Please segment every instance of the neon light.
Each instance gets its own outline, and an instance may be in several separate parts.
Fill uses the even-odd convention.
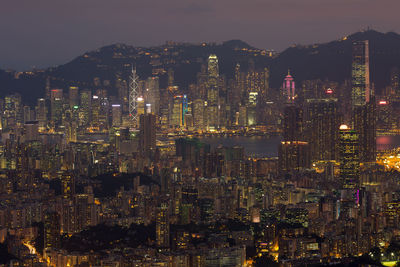
[[[356,197],[357,205],[359,205],[360,201],[359,189],[357,189],[356,193]]]

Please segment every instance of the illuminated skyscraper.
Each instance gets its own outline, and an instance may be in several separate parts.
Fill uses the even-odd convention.
[[[75,193],[75,181],[74,174],[70,172],[65,172],[67,173],[62,174],[61,179],[62,195],[64,199],[72,199]]]
[[[173,100],[171,104],[171,112],[169,118],[169,125],[173,127],[179,127],[183,126],[183,110],[182,105],[183,107],[183,100],[182,102],[183,97],[182,95],[178,95],[173,97]]]
[[[168,87],[170,87],[174,85],[174,70],[171,68],[169,68],[168,71]]]
[[[257,122],[257,118],[256,109],[258,98],[258,92],[249,92],[248,103],[246,109],[247,107],[247,124],[248,126],[252,126],[256,124]]]
[[[375,162],[376,154],[376,105],[373,92],[370,87],[369,58],[369,44],[367,40],[363,41],[358,41],[353,43],[352,81],[352,97],[353,119],[353,129],[358,133],[359,151],[359,158],[361,162]]]
[[[258,92],[251,92],[249,93],[249,97],[248,101],[249,105],[250,105],[255,107],[257,104]]]
[[[297,106],[293,105],[288,105],[284,107],[283,129],[283,140],[286,141],[299,141],[303,140],[303,112],[301,108]]]
[[[215,54],[211,54],[208,59],[208,82],[211,88],[212,87],[216,87],[218,83],[219,74],[219,70],[218,59],[216,55]]]
[[[263,71],[257,71],[253,68],[249,68],[251,69],[246,73],[243,73],[243,75],[240,75],[245,79],[244,82],[244,88],[241,89],[246,91],[248,95],[252,92],[256,92],[261,99],[265,99],[267,92],[269,88],[269,72],[268,68],[264,68]]]
[[[376,107],[375,98],[376,97],[372,96],[372,100],[364,105],[356,107],[353,111],[353,117],[354,129],[359,135],[359,145],[360,161],[365,163],[366,162],[372,163],[376,161]]]
[[[159,80],[159,78],[157,77],[150,77],[146,80],[145,84],[145,88],[144,95],[145,103],[151,105],[151,111],[152,113],[157,115],[159,114],[160,102]]]
[[[136,73],[136,69],[132,68],[132,72],[129,78],[129,117],[131,121],[131,128],[135,129],[138,125],[138,119],[140,115],[139,115],[137,110],[138,92],[138,76]]]
[[[89,194],[76,194],[74,197],[75,214],[76,230],[78,231],[82,231],[83,229],[91,224],[91,211],[92,207],[89,203],[92,198]]]
[[[279,146],[278,155],[278,159],[279,171],[283,173],[287,172],[296,171],[305,168],[311,168],[310,148],[308,143],[303,141],[282,141]]]
[[[194,128],[197,130],[204,130],[204,101],[201,99],[197,99],[192,102],[192,110],[193,116]]]
[[[140,96],[138,98],[137,96],[136,103],[136,109],[137,119],[139,119],[142,114],[146,114],[145,113],[146,106],[144,97]],[[139,122],[138,123],[139,125]]]
[[[107,97],[102,96],[100,99],[100,107],[99,120],[99,124],[101,129],[108,129],[109,122],[110,104]]]
[[[156,214],[156,242],[157,246],[161,248],[165,248],[169,247],[170,243],[170,235],[169,214],[169,209],[168,204],[167,202],[163,202],[157,207]]]
[[[156,146],[156,116],[153,114],[142,114],[140,117],[140,143],[139,143],[141,154],[148,157],[150,156],[155,152]]]
[[[79,88],[74,86],[70,86],[72,87],[69,87],[69,105],[71,109],[75,106],[78,106],[79,104]]]
[[[51,91],[51,95],[50,99],[51,103],[51,119],[54,124],[56,127],[60,125],[61,124],[63,108],[63,90],[61,89],[52,89]]]
[[[122,108],[120,104],[113,104],[112,107],[112,126],[121,126],[122,122]]]
[[[60,244],[60,217],[58,213],[54,211],[46,213],[44,220],[44,247],[47,248],[58,248]]]
[[[118,91],[118,102],[121,103],[122,112],[125,114],[126,113],[129,111],[129,105],[128,86],[126,80],[124,80],[120,77],[122,76],[118,74],[116,76],[116,87]]]
[[[218,100],[219,94],[218,81],[219,83],[219,74],[218,59],[216,55],[213,54],[208,57],[208,77],[207,100],[206,114],[207,120],[207,129],[210,130],[217,129],[219,126],[219,110],[218,106],[219,102]]]
[[[88,125],[91,119],[91,109],[92,99],[92,95],[91,91],[87,90],[85,90],[81,92],[80,97],[80,110],[79,114],[80,124],[83,125]]]
[[[306,132],[307,140],[310,144],[313,161],[326,160],[337,160],[337,149],[339,129],[339,123],[337,99],[331,98],[329,99],[307,99],[306,104],[306,126],[307,130]]]
[[[209,105],[207,104],[206,108],[205,106],[206,112],[207,130],[216,130],[218,127],[218,120],[219,122],[218,116],[219,112],[218,111],[218,106],[216,105]]]
[[[8,128],[12,127],[16,125],[16,123],[21,123],[22,121],[22,104],[21,95],[20,95],[16,93],[16,94],[9,95],[5,97],[3,118],[5,119],[5,123],[4,123],[2,128]]]
[[[394,120],[397,119],[392,116],[393,108],[393,103],[386,100],[380,100],[377,104],[377,118],[379,118],[377,121],[377,129],[386,130],[384,131],[389,131],[392,127]]]
[[[247,117],[248,119],[247,112],[247,108],[248,107],[240,105],[242,106],[239,106],[239,110],[237,114],[238,116],[237,120],[237,124],[240,126],[247,126]]]
[[[188,113],[189,109],[188,102],[188,98],[186,94],[184,96],[183,94],[182,103],[182,125],[186,125],[185,119],[185,115]]]
[[[39,130],[39,125],[38,121],[26,121],[24,125],[24,140],[27,141],[35,141],[40,139],[39,137],[39,133],[38,128]]]
[[[94,95],[92,96],[91,107],[91,126],[98,127],[99,127],[100,123],[101,105],[101,100],[98,95]]]
[[[247,125],[249,126],[253,126],[257,124],[257,114],[256,107],[252,106],[253,105],[248,105],[247,108]]]
[[[240,64],[236,64],[234,81],[230,91],[228,92],[228,96],[230,100],[230,104],[232,104],[235,106],[239,104],[243,98],[247,98],[246,105],[249,101],[253,104],[257,104],[261,101],[266,101],[267,93],[269,89],[269,69],[265,68],[262,70],[256,71],[254,65],[254,61],[251,60],[249,63],[249,67],[247,72],[242,72]],[[255,100],[254,98],[255,94],[256,96]],[[254,99],[256,102],[252,102]]]
[[[359,144],[359,136],[357,132],[351,129],[346,125],[341,125],[339,129],[339,143],[339,150],[340,172],[340,176],[342,180],[344,188],[355,188],[358,186],[360,174]]]
[[[288,73],[284,80],[282,87],[282,95],[284,99],[285,102],[290,103],[294,102],[295,96],[296,98],[295,91],[295,85],[294,78],[290,75],[290,71],[288,71]]]
[[[28,121],[31,121],[35,119],[34,117],[34,113],[30,108],[29,106],[24,106],[23,109],[23,121],[24,123]]]
[[[37,103],[36,110],[36,118],[39,122],[39,128],[43,129],[44,128],[46,127],[47,123],[47,110],[46,103],[45,99],[41,98],[39,98]]]
[[[65,129],[65,134],[66,140],[68,143],[71,142],[76,142],[77,140],[77,122],[72,120],[65,121],[65,125],[64,123]]]
[[[218,101],[218,87],[209,87],[207,91],[207,100],[210,105],[215,106],[217,105]]]
[[[214,200],[209,198],[204,198],[199,200],[200,215],[200,219],[205,222],[212,222],[214,219],[215,221],[214,214]]]
[[[287,172],[298,170],[305,168],[310,168],[311,164],[310,151],[309,143],[304,141],[303,132],[303,113],[301,108],[292,104],[290,104],[285,107],[284,111],[283,128],[283,140],[279,146],[278,154],[279,160],[278,162],[279,166],[279,171],[284,173]]]
[[[357,106],[362,106],[369,102],[370,98],[370,84],[369,61],[369,46],[368,39],[364,41],[357,41],[353,43],[353,49],[352,72],[352,104],[353,108]]]

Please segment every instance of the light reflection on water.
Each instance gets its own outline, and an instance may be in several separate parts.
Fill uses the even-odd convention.
[[[243,136],[234,136],[230,137],[214,137],[200,138],[201,141],[210,144],[211,148],[215,148],[219,145],[228,146],[226,147],[237,146],[241,146],[245,148],[245,153],[250,156],[267,157],[274,157],[278,156],[278,145],[281,140],[281,136],[270,136],[272,137],[256,136],[249,137]]]
[[[278,145],[281,140],[280,136],[265,137],[259,136],[245,137],[247,136],[234,136],[232,137],[214,137],[200,138],[200,140],[211,145],[212,149],[219,145],[228,146],[241,146],[245,148],[246,155],[252,155],[262,157],[278,157]],[[378,151],[383,150],[392,149],[400,146],[400,134],[395,136],[377,136],[376,142]]]
[[[377,148],[378,151],[383,150],[387,150],[396,148],[400,146],[400,135],[389,136],[389,135],[387,136],[377,136],[376,140]]]

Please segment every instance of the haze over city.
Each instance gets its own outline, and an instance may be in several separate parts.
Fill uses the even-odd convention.
[[[0,67],[4,69],[10,68],[20,70],[27,70],[33,67],[47,67],[66,63],[84,52],[115,43],[124,43],[136,46],[149,46],[162,44],[167,40],[190,42],[220,42],[232,39],[241,39],[258,48],[280,51],[295,43],[308,44],[330,41],[369,27],[383,32],[392,31],[400,32],[400,26],[397,19],[400,3],[396,0],[278,0],[256,0],[244,1],[238,0],[196,1],[170,0],[166,1],[152,0],[141,1],[133,0],[112,0],[59,1],[43,0],[39,1],[19,0],[3,0],[0,9],[0,31],[1,35],[0,52]]]

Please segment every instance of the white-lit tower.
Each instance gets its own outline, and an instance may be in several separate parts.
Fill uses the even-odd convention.
[[[132,128],[136,129],[138,121],[137,112],[137,106],[138,88],[138,77],[136,73],[136,68],[132,68],[132,72],[129,78],[129,115],[131,122]]]

